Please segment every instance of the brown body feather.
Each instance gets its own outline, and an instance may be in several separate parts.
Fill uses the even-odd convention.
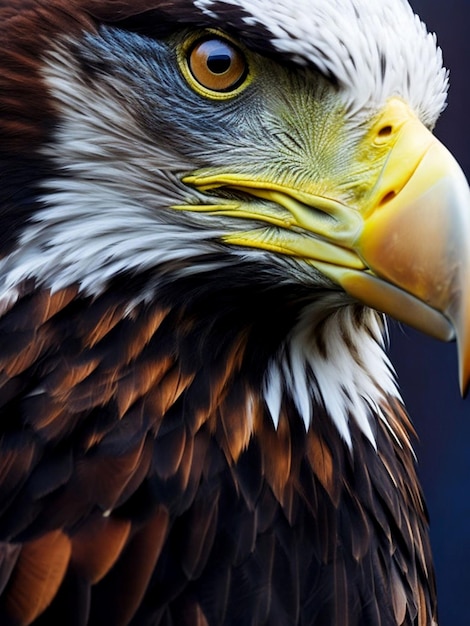
[[[7,329],[12,341],[36,325],[26,358],[18,359],[13,372],[9,357],[2,364],[3,390],[14,382],[16,390],[2,406],[3,435],[0,447],[2,486],[0,529],[5,548],[2,552],[3,590],[1,608],[2,624],[49,624],[57,620],[80,624],[342,624],[431,624],[434,611],[426,589],[433,584],[425,515],[408,442],[401,434],[410,431],[406,415],[396,402],[386,408],[391,422],[396,422],[396,440],[378,421],[377,452],[359,431],[354,429],[354,455],[341,441],[330,419],[320,415],[307,434],[295,408],[286,401],[276,430],[258,392],[242,375],[248,342],[242,333],[225,348],[224,368],[212,366],[209,352],[203,366],[183,360],[177,345],[181,332],[190,341],[192,323],[181,324],[181,314],[152,304],[124,317],[109,295],[92,301],[71,298],[65,292],[49,297],[44,291],[26,295],[1,318],[0,330]],[[30,392],[39,380],[42,391],[30,396]],[[423,597],[423,607],[416,606],[415,597]],[[70,601],[80,602],[79,612]]]

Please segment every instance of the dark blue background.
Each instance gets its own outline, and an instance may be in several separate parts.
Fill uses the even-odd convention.
[[[404,327],[393,324],[391,342],[391,358],[397,370],[403,396],[419,435],[419,441],[416,445],[420,474],[431,518],[431,535],[438,583],[440,626],[470,626],[470,397],[462,401],[458,387],[456,344],[442,344]],[[456,157],[470,179],[470,121],[470,0],[411,0],[412,6],[427,24],[430,30],[437,32],[439,43],[444,52],[444,62],[451,72],[451,86],[448,106],[437,126],[436,133]]]

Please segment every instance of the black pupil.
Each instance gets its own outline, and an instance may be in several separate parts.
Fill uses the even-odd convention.
[[[209,55],[207,59],[207,66],[210,71],[214,74],[222,74],[228,71],[231,65],[232,60],[231,56],[229,52],[220,50],[221,51],[214,52]]]

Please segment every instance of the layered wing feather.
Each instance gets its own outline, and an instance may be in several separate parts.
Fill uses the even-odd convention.
[[[1,354],[2,437],[0,443],[1,480],[2,598],[0,606],[1,624],[51,624],[51,620],[81,624],[343,624],[418,624],[431,624],[434,607],[425,590],[432,578],[425,516],[410,449],[398,436],[391,438],[384,421],[378,422],[378,451],[353,427],[354,454],[344,445],[331,421],[318,406],[313,426],[307,434],[293,402],[285,397],[277,430],[259,392],[246,374],[251,340],[246,327],[232,332],[224,344],[213,345],[191,310],[151,304],[128,312],[115,291],[93,300],[77,297],[74,288],[53,294],[43,290],[28,290],[0,319],[0,334],[8,338],[12,349]],[[399,404],[386,407],[391,422],[408,431],[408,421]],[[423,608],[415,603],[422,596]]]

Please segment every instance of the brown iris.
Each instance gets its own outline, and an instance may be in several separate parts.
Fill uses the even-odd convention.
[[[217,92],[228,92],[237,88],[246,76],[247,72],[247,65],[244,56],[239,49],[226,40],[214,37],[204,39],[196,43],[190,51],[188,64],[192,75],[202,87]]]

